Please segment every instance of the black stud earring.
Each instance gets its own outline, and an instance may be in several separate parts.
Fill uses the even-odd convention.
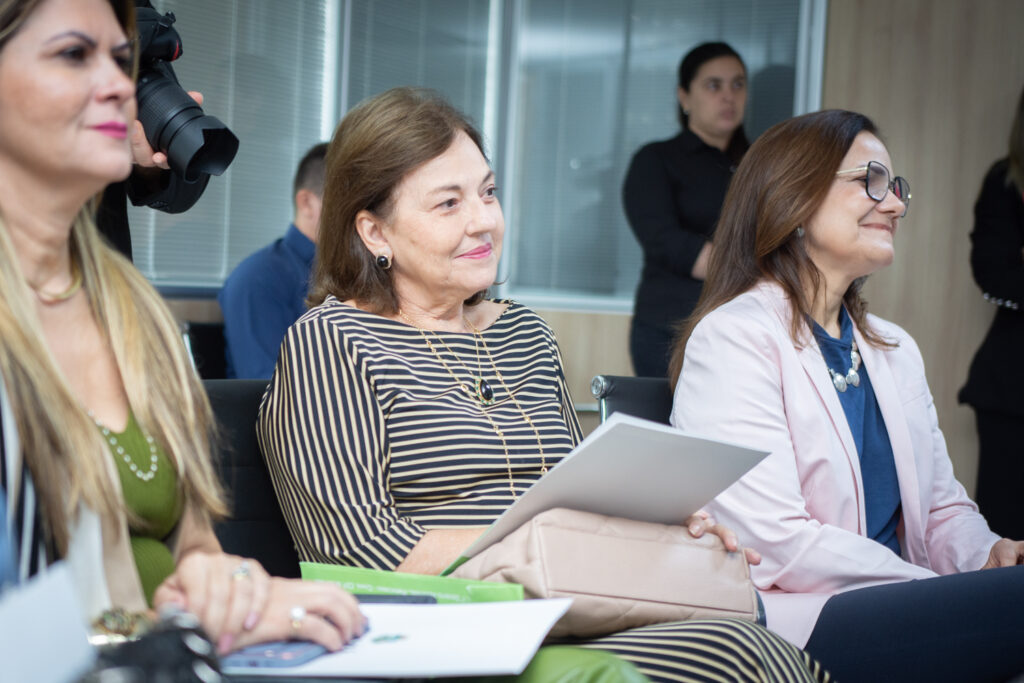
[[[378,255],[376,259],[377,264],[380,269],[386,271],[390,269],[392,264],[391,262],[391,258],[385,254],[381,253],[383,254]]]

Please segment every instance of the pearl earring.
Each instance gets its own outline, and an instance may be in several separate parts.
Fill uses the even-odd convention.
[[[377,256],[376,261],[377,266],[382,270],[386,271],[390,269],[392,264],[390,257],[383,253]]]
[[[802,226],[798,226],[795,231],[796,234],[798,238],[803,238],[805,234],[805,230]]]

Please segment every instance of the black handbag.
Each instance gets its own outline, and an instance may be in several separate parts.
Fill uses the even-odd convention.
[[[162,612],[160,619],[137,638],[118,643],[99,646],[97,665],[80,683],[220,683],[225,680],[221,674],[216,649],[203,630],[197,617],[186,612],[172,610]]]

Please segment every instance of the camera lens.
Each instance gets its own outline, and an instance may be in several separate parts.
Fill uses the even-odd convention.
[[[170,166],[188,181],[196,181],[202,174],[221,175],[232,161],[238,149],[238,139],[224,124],[215,117],[204,114],[203,110],[180,86],[174,78],[155,68],[140,71],[137,87],[138,117],[152,146],[167,154]]]

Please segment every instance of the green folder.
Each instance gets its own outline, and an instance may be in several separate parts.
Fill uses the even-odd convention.
[[[455,603],[516,601],[525,599],[521,584],[492,582],[351,567],[331,564],[300,562],[302,579],[333,582],[352,593],[383,595],[430,595],[435,597],[438,603]]]

